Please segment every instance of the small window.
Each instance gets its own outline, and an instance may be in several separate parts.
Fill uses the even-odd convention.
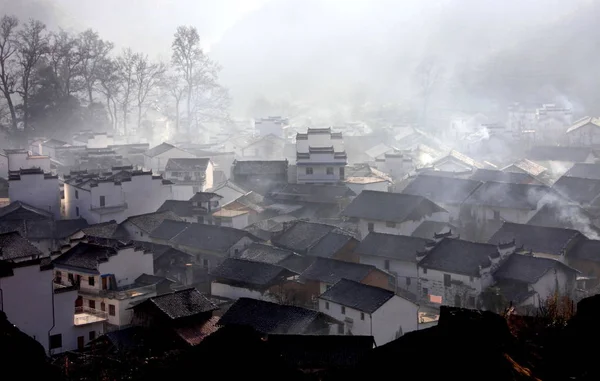
[[[328,175],[332,175],[334,174],[334,170],[333,167],[327,167],[326,170],[326,174]]]
[[[344,167],[340,167],[339,170],[340,179],[343,180],[344,180],[345,176],[345,169]]]
[[[78,190],[75,190],[75,198],[78,199],[79,199],[79,197]]]
[[[473,282],[474,281],[474,277],[472,276],[470,276],[469,279],[470,282]]]
[[[345,306],[341,306],[341,313],[343,314],[347,313],[346,312]]]
[[[423,274],[427,274],[427,268],[423,268]]]
[[[94,331],[90,331],[89,334],[89,340],[91,341],[95,339],[96,337],[96,332]]]
[[[197,216],[197,222],[201,224],[204,224],[204,217],[202,216]]]
[[[116,310],[115,305],[111,304],[109,304],[109,315],[112,316],[116,316]]]
[[[494,220],[500,220],[500,213],[499,211],[495,211],[494,210],[493,215]]]
[[[213,208],[214,206],[215,208],[219,206],[219,201],[212,201],[210,202]]]
[[[411,285],[411,279],[412,278],[408,277],[406,279],[406,285],[409,286]]]
[[[89,277],[88,278],[88,285],[90,286],[94,286],[95,284],[95,277],[91,276]]]
[[[368,223],[368,230],[369,232],[373,232],[374,230],[374,223]]]
[[[61,284],[62,282],[62,275],[60,271],[56,271],[55,276],[55,282]]]
[[[389,270],[390,268],[390,262],[389,260],[385,260],[384,263],[384,268],[385,270]]]
[[[444,274],[444,286],[446,287],[450,287],[451,285],[451,275],[449,274]]]
[[[338,334],[343,335],[344,333],[344,326],[343,324],[339,324],[338,327]]]
[[[50,349],[54,349],[61,348],[62,346],[62,334],[57,334],[55,335],[51,335],[49,339],[49,343]]]
[[[76,207],[75,210],[76,216],[80,216],[79,207]]]
[[[394,228],[396,227],[396,223],[394,222],[386,222],[386,227],[390,228]]]
[[[106,310],[106,306],[105,302],[101,302],[100,305],[101,311],[105,312]]]
[[[95,304],[95,300],[89,300],[89,308],[91,309],[95,309],[96,305]]]
[[[325,309],[329,310],[329,302],[325,302]]]
[[[364,320],[365,318],[365,316],[363,312],[361,312],[360,316],[361,320]]]
[[[104,207],[105,205],[105,196],[101,196],[99,197],[100,207]]]
[[[140,232],[140,237],[143,237],[144,235],[144,234],[141,230]]]
[[[203,259],[203,267],[204,269],[208,269],[209,267],[209,263],[208,259]]]
[[[313,173],[313,168],[311,167],[306,167],[306,175],[312,175]]]
[[[428,295],[429,291],[428,293],[428,288],[423,288],[422,291],[424,296]]]
[[[476,307],[475,306],[475,298],[472,296],[471,295],[468,299],[468,306],[472,308]]]

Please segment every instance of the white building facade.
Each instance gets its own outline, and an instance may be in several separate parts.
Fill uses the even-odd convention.
[[[298,133],[296,137],[296,151],[297,183],[337,183],[345,180],[345,168],[347,164],[347,156],[345,151],[342,133],[332,132],[331,128],[309,129],[304,134]]]

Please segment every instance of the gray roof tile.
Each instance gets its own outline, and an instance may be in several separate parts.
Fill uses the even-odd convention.
[[[17,232],[9,232],[7,233],[0,234],[0,259],[7,260],[16,260],[36,256],[43,256],[43,253]]]
[[[484,243],[478,243],[457,239],[445,238],[436,244],[418,264],[419,267],[441,271],[449,273],[460,274],[472,276],[479,276],[479,266],[486,267],[490,265],[490,261],[488,257],[496,254],[498,250],[496,245]]]
[[[222,279],[237,282],[251,286],[263,287],[273,285],[276,281],[284,279],[282,277],[290,273],[289,271],[281,267],[272,264],[232,258],[227,258],[218,266],[211,271],[210,275],[217,279]]]
[[[197,290],[193,288],[183,290],[177,291],[150,298],[138,306],[140,306],[147,303],[155,306],[169,318],[173,320],[193,316],[199,314],[213,311],[219,308]]]
[[[524,249],[539,253],[558,255],[569,248],[580,240],[586,239],[579,231],[560,228],[554,228],[505,222],[500,229],[489,239],[488,243],[495,244],[510,242],[514,239],[517,246],[524,246]]]
[[[436,203],[460,204],[474,191],[483,183],[477,181],[464,179],[427,175],[419,175],[405,187],[402,193],[415,195],[424,197]]]
[[[417,252],[424,250],[426,244],[434,241],[433,240],[409,236],[396,235],[371,232],[365,238],[358,246],[354,252],[360,255],[374,256],[407,262],[416,263]]]
[[[342,279],[347,279],[359,282],[366,278],[371,272],[377,270],[374,266],[370,265],[349,262],[326,258],[317,257],[301,274],[301,278],[333,284]]]
[[[320,296],[321,299],[338,304],[370,314],[376,311],[395,295],[393,291],[386,290],[381,288],[366,285],[350,280],[345,279],[339,281]]]
[[[512,254],[493,274],[494,278],[498,280],[508,280],[521,282],[529,284],[534,284],[545,274],[551,270],[557,270],[565,271],[574,277],[577,271],[562,263],[556,260],[545,258],[536,257],[528,255]]]

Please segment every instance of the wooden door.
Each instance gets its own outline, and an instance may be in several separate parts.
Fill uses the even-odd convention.
[[[79,350],[83,350],[85,344],[84,340],[84,336],[79,336],[77,339],[77,346]]]
[[[102,280],[102,289],[105,290],[107,289],[107,277],[103,277],[101,278]]]

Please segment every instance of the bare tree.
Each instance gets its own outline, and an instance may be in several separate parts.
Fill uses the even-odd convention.
[[[171,98],[174,109],[170,107],[171,102],[164,107],[164,114],[170,118],[174,119],[175,123],[175,130],[179,131],[180,127],[181,113],[181,102],[187,93],[187,88],[185,83],[181,80],[180,76],[174,75],[167,75],[163,83],[163,92],[165,92],[167,98]]]
[[[112,50],[114,46],[112,42],[101,40],[97,32],[89,29],[80,34],[79,40],[80,44],[79,47],[81,58],[81,74],[83,78],[84,85],[89,104],[93,104],[93,95],[96,83],[99,79],[100,72],[102,64],[107,60],[108,55]]]
[[[114,60],[106,58],[97,64],[97,79],[95,83],[95,86],[98,92],[104,96],[109,117],[113,130],[117,131],[118,125],[118,113],[119,103],[118,98],[121,87],[121,79],[118,68],[119,68],[118,63]]]
[[[424,127],[427,123],[427,113],[430,99],[441,77],[442,69],[434,58],[429,57],[423,60],[416,69],[416,78],[419,91],[423,103],[422,108],[421,122]]]
[[[22,98],[23,120],[24,131],[29,131],[29,101],[35,87],[35,70],[40,60],[48,52],[48,38],[45,32],[46,28],[45,24],[39,21],[31,19],[18,33],[18,45],[17,54],[20,70],[20,82],[17,91]]]
[[[123,128],[125,135],[127,132],[127,126],[129,111],[135,95],[136,77],[136,67],[140,56],[129,48],[124,50],[122,54],[117,58],[119,79],[120,79],[119,104],[121,109]]]
[[[48,59],[54,73],[56,80],[56,93],[63,97],[67,97],[81,90],[82,84],[80,79],[82,58],[79,48],[79,40],[74,36],[61,29],[58,33],[50,33],[48,47]]]
[[[135,82],[136,100],[138,112],[138,119],[137,123],[138,129],[141,129],[143,108],[146,104],[149,95],[152,91],[156,90],[163,79],[166,69],[166,65],[161,62],[151,63],[147,55],[139,55],[135,67]]]
[[[18,46],[16,40],[18,21],[17,17],[4,15],[0,21],[0,83],[1,87],[0,90],[5,99],[10,116],[11,126],[15,131],[17,128],[17,116],[12,96],[15,92],[16,79],[14,71],[15,69],[13,60]]]

